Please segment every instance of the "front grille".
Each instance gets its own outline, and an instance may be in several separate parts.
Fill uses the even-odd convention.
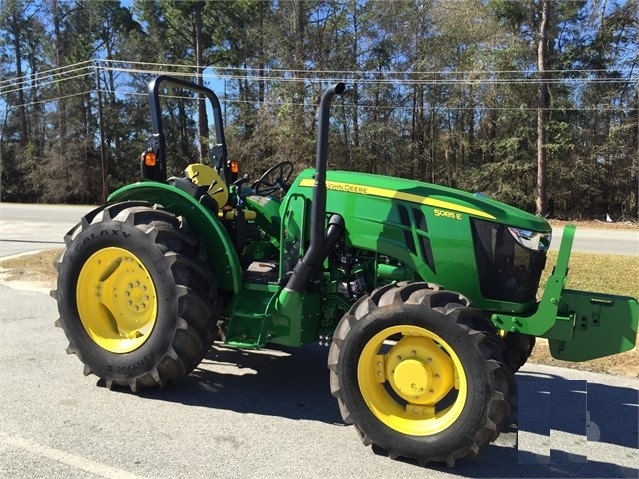
[[[476,259],[482,296],[487,299],[522,303],[534,301],[542,272],[545,265],[546,255],[545,251],[531,250],[520,245],[509,231],[507,226],[474,219],[472,225]]]

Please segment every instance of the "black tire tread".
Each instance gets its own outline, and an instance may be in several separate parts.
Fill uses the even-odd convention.
[[[447,455],[434,457],[418,456],[410,457],[401,451],[386,449],[378,445],[355,423],[354,427],[365,445],[372,444],[392,458],[406,457],[415,460],[423,466],[431,462],[444,462],[452,467],[458,459],[465,457],[474,457],[499,435],[510,414],[510,403],[513,392],[513,373],[504,362],[502,344],[489,320],[472,307],[469,300],[460,294],[441,289],[439,286],[428,283],[416,282],[387,285],[360,299],[342,319],[335,330],[328,357],[328,367],[330,371],[330,385],[331,393],[337,400],[344,423],[352,424],[353,420],[342,391],[338,374],[338,364],[342,345],[354,324],[374,309],[388,304],[399,305],[405,303],[416,304],[439,311],[458,324],[472,339],[483,357],[486,371],[494,388],[486,408],[487,412],[484,422],[466,446],[450,451]]]
[[[523,334],[515,332],[508,332],[504,338],[504,344],[506,352],[507,361],[513,372],[517,372],[527,361],[532,353],[537,339],[533,336]]]
[[[217,337],[217,319],[220,307],[215,291],[216,277],[213,271],[204,268],[204,251],[197,239],[189,233],[187,224],[182,218],[162,209],[159,205],[150,205],[139,202],[125,202],[110,205],[84,218],[65,237],[66,247],[54,262],[55,269],[60,273],[67,251],[73,247],[75,238],[83,231],[99,222],[114,220],[129,223],[144,232],[154,246],[163,252],[163,260],[172,272],[176,285],[179,318],[173,331],[169,348],[161,354],[155,364],[140,374],[124,379],[102,374],[102,378],[110,389],[116,386],[128,386],[134,392],[149,387],[162,387],[187,375],[199,364]],[[89,366],[70,329],[60,307],[61,316],[54,324],[63,329],[69,341],[67,352],[76,355],[84,365],[84,374],[100,375]],[[59,283],[64,279],[58,278],[58,288],[52,291],[51,296],[59,302],[58,289],[70,286]]]

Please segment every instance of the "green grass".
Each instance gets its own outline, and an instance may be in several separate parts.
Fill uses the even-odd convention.
[[[567,289],[606,293],[639,298],[639,256],[604,254],[573,252],[570,259],[567,285]],[[541,292],[550,273],[557,260],[557,252],[550,250],[539,290]]]

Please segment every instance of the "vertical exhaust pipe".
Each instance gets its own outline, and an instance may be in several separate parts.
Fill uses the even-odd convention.
[[[333,98],[345,91],[345,83],[338,83],[325,90],[321,98],[318,114],[319,118],[317,147],[316,154],[316,171],[314,177],[315,181],[313,189],[311,212],[311,227],[309,247],[304,256],[298,261],[284,290],[291,292],[301,292],[306,290],[313,276],[314,272],[318,269],[333,245],[337,242],[343,232],[344,227],[342,217],[334,214],[325,233],[324,229],[327,191],[326,178],[328,151],[328,138],[330,111],[330,106]]]

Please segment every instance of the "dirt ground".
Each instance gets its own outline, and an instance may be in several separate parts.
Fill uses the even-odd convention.
[[[529,362],[581,370],[604,373],[623,376],[639,377],[639,350],[636,346],[633,350],[627,352],[594,360],[579,363],[562,361],[554,359],[550,354],[547,340],[540,338],[537,341]]]
[[[47,293],[54,288],[56,275],[53,265],[54,258],[59,254],[59,250],[49,250],[32,254],[24,255],[0,261],[0,284],[4,284],[18,290],[34,290]],[[624,375],[634,377],[639,377],[639,350],[636,346],[632,351],[595,360],[578,363],[559,361],[551,357],[546,339],[538,339],[529,361],[533,363],[543,364],[604,373],[616,375]]]

